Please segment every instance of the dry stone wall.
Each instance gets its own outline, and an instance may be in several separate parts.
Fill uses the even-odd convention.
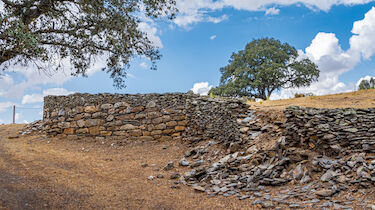
[[[182,139],[189,140],[193,139],[197,140],[211,139],[230,140],[238,138],[240,128],[236,120],[241,114],[248,112],[248,106],[239,100],[231,99],[211,99],[207,97],[201,97],[193,94],[173,93],[168,94],[147,94],[143,95],[139,94],[135,95],[123,94],[75,94],[67,96],[48,96],[44,98],[44,129],[48,135],[66,135],[70,137],[85,136],[94,136],[102,139],[107,138],[137,140],[173,140]]]
[[[342,109],[322,109],[310,108],[288,107],[284,113],[287,120],[285,132],[286,143],[291,146],[300,146],[319,151],[345,151],[342,149],[346,149],[360,151],[368,151],[375,152],[375,108],[361,109],[354,109],[350,108]]]
[[[190,142],[196,142],[201,140],[214,139],[220,142],[233,143],[241,140],[241,134],[240,132],[242,127],[241,122],[242,119],[247,117],[253,113],[249,110],[249,106],[241,100],[227,99],[221,99],[202,97],[197,98],[192,98],[187,100],[186,107],[186,113],[188,125],[186,132],[186,140]]]

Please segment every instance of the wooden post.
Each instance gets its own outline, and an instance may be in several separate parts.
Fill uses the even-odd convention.
[[[13,105],[13,124],[15,124],[15,105]]]

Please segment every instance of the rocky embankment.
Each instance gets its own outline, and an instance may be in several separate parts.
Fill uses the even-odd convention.
[[[243,200],[250,200],[256,206],[266,208],[323,208],[351,209],[360,208],[375,208],[371,200],[362,200],[359,205],[354,196],[355,193],[373,193],[375,181],[375,153],[365,152],[361,150],[352,150],[348,147],[337,147],[329,145],[319,145],[326,142],[305,145],[293,143],[284,136],[286,132],[290,132],[290,127],[285,128],[284,126],[292,126],[288,119],[283,119],[283,113],[276,114],[269,112],[258,112],[239,120],[243,137],[241,141],[234,144],[232,142],[208,141],[195,145],[191,145],[192,149],[184,153],[184,157],[180,160],[179,166],[192,168],[183,174],[175,174],[171,178],[179,178],[177,185],[182,183],[191,186],[198,192],[205,192],[210,196],[233,196]],[[325,150],[319,150],[315,148],[325,148]],[[170,168],[171,162],[166,169]]]

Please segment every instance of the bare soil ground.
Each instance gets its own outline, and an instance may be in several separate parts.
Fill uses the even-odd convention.
[[[289,106],[311,107],[318,108],[345,108],[349,107],[354,108],[368,108],[375,107],[375,90],[362,90],[360,91],[337,94],[332,95],[316,96],[305,97],[288,99],[284,100],[280,100],[257,102],[250,102],[251,108],[268,109],[275,109],[282,110]]]
[[[169,180],[169,176],[172,171],[180,171],[185,170],[178,167],[170,172],[161,170],[169,160],[174,160],[175,165],[185,149],[183,145],[177,142],[169,142],[159,143],[155,142],[137,143],[121,146],[115,145],[111,146],[112,142],[98,142],[88,139],[76,141],[63,139],[45,138],[38,136],[27,136],[11,139],[7,137],[16,135],[23,125],[2,125],[0,129],[0,209],[76,209],[80,208],[87,209],[254,209],[250,201],[246,202],[231,198],[220,197],[208,198],[208,194],[195,192],[191,187],[181,185],[181,189],[172,189],[173,180]],[[146,179],[151,175],[155,176],[162,173],[165,178],[151,180]],[[147,163],[149,167],[143,168],[141,163]],[[165,144],[168,149],[162,149]],[[158,167],[161,171],[155,171]]]

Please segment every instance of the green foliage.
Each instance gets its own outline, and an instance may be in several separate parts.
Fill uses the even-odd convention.
[[[107,57],[106,66],[103,70],[110,74],[114,81],[114,85],[119,88],[125,87],[124,79],[126,75],[126,70],[133,56],[143,56],[152,61],[152,69],[156,69],[156,62],[161,56],[158,50],[148,38],[146,34],[140,30],[140,23],[148,19],[168,18],[172,19],[177,11],[174,0],[79,0],[75,1],[65,0],[2,0],[4,8],[0,13],[0,64],[4,70],[11,64],[20,63],[24,65],[32,63],[42,70],[52,70],[44,68],[53,66],[57,70],[63,70],[62,59],[69,59],[74,75],[81,75],[85,76],[88,69],[98,57],[103,55]]]
[[[246,45],[245,49],[232,54],[228,65],[220,69],[222,75],[219,87],[211,89],[211,92],[216,95],[235,97],[249,96],[266,100],[273,92],[282,88],[301,87],[309,85],[318,79],[319,75],[319,71],[316,65],[308,59],[297,60],[298,54],[297,50],[293,47],[286,43],[283,44],[279,41],[271,38],[256,39]]]
[[[296,93],[294,96],[294,98],[300,98],[305,97],[305,94]]]
[[[375,89],[375,80],[373,76],[370,80],[362,80],[360,84],[359,85],[359,90],[362,90]]]

